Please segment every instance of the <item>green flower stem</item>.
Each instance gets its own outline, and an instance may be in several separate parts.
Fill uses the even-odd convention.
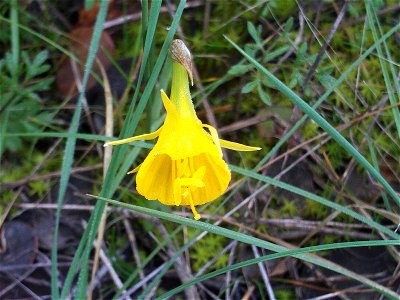
[[[171,94],[170,99],[172,103],[176,106],[177,110],[181,116],[186,117],[193,118],[197,118],[191,96],[189,86],[188,75],[186,70],[184,66],[176,61],[173,61],[172,74],[172,79]]]

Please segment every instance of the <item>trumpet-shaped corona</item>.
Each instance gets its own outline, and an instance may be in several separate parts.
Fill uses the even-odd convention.
[[[231,178],[230,171],[222,156],[221,147],[227,148],[238,151],[250,151],[261,150],[257,147],[252,147],[219,139],[217,131],[211,126],[203,123],[197,118],[191,98],[187,73],[184,67],[179,62],[173,61],[173,77],[171,95],[171,100],[161,89],[161,96],[166,112],[166,117],[163,125],[153,133],[141,135],[126,139],[109,142],[104,145],[118,145],[139,140],[159,139],[141,165],[132,170],[128,174],[137,172],[136,182],[138,193],[142,195],[149,200],[158,200],[165,205],[186,206],[190,207],[196,220],[201,218],[196,210],[196,206],[212,201],[224,193],[227,188]]]

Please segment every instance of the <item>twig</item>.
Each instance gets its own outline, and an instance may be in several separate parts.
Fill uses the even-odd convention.
[[[84,110],[88,123],[89,126],[92,132],[95,134],[97,133],[95,127],[94,123],[87,100],[85,93],[83,93],[83,88],[77,64],[74,60],[70,60],[70,64],[74,78],[76,86],[79,92],[79,94],[83,94],[82,100],[82,106]],[[102,148],[97,142],[95,145],[99,156],[103,155],[102,154]],[[95,60],[99,62],[97,59]]]
[[[132,22],[140,20],[142,16],[141,12],[137,13],[136,13],[116,18],[116,19],[105,21],[103,27],[104,29],[108,29],[115,26],[121,25],[128,22]],[[186,4],[185,5],[185,9],[192,8],[194,8],[205,5],[203,0],[197,0],[199,1],[193,0],[195,1],[191,1]],[[168,11],[166,7],[164,6],[160,8],[160,12],[164,13]],[[177,6],[173,5],[173,9],[175,10]]]
[[[132,253],[137,267],[141,266],[142,265],[137,244],[135,234],[128,219],[129,213],[125,210],[123,213],[124,216],[123,221],[131,246]],[[143,269],[140,268],[139,272],[139,276],[141,280],[144,280],[145,276],[144,277]],[[146,284],[144,284],[143,287],[146,288]]]
[[[184,283],[193,279],[193,275],[190,272],[190,270],[182,255],[180,254],[174,262],[177,274],[180,279],[182,283]],[[196,300],[200,298],[195,286],[192,286],[185,289],[186,299]],[[159,221],[154,224],[164,240],[169,240],[169,234],[168,232],[162,223]],[[166,249],[169,257],[171,258],[175,256],[177,251],[170,240],[166,245]]]
[[[101,256],[103,262],[110,265],[106,265],[114,282],[118,288],[122,288],[122,283],[106,257],[101,248],[104,236],[106,222],[107,212],[107,202],[101,218],[98,230],[97,240],[94,244],[95,248],[95,253],[93,261],[93,266],[92,270],[91,279],[88,292],[88,299],[91,300],[92,298],[95,276],[97,271],[98,265],[99,256]],[[105,134],[108,138],[113,136],[113,116],[112,97],[110,85],[106,72],[103,66],[99,60],[97,60],[98,65],[102,75],[104,84],[104,94],[105,98],[106,114]],[[112,152],[112,147],[106,147],[104,151],[104,156],[103,177],[105,177],[111,160]]]
[[[273,291],[268,275],[264,265],[265,264],[261,262],[257,264],[259,267],[261,274],[262,277],[267,290],[268,295],[270,300],[276,300],[276,298]],[[252,248],[255,258],[259,258],[260,256],[260,255],[256,246],[252,244]]]
[[[30,182],[35,181],[50,179],[54,177],[58,177],[62,175],[60,171],[56,171],[54,172],[50,172],[46,174],[40,175],[31,176],[15,181],[3,182],[1,185],[9,186],[11,188],[24,185]],[[70,174],[73,174],[82,172],[86,172],[102,168],[104,164],[100,163],[92,166],[84,167],[76,167],[71,169]]]
[[[228,271],[225,278],[225,287],[226,289],[225,294],[225,298],[226,300],[230,300],[230,284],[232,272],[230,271]],[[235,252],[237,245],[237,241],[234,242],[236,242],[235,246],[231,249],[228,260],[228,266],[232,265],[234,261],[235,257]]]
[[[303,83],[302,87],[303,91],[308,82],[313,76],[319,63],[326,51],[327,47],[332,39],[334,34],[337,30],[344,16],[347,9],[347,7],[349,3],[350,2],[346,1],[343,6],[338,16],[329,33],[327,38],[324,43],[317,57],[311,67]]]
[[[146,285],[147,281],[148,282],[158,274],[163,269],[166,264],[167,263],[164,263],[150,273],[139,282],[132,287],[120,296],[121,297],[117,299],[120,300],[125,300],[126,298],[134,293],[142,287]]]
[[[205,8],[204,12],[203,27],[203,34],[207,36],[209,24],[210,19],[211,7],[211,1],[209,0],[205,0]]]
[[[249,300],[251,299],[251,295],[252,295],[256,287],[253,283],[248,289],[242,298],[242,300]]]

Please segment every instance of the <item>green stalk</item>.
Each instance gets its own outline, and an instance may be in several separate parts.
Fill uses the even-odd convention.
[[[177,111],[183,116],[194,118],[197,118],[193,103],[192,101],[189,87],[188,74],[184,66],[176,61],[173,61],[172,71],[172,75],[171,94],[170,99],[173,104],[175,104]]]

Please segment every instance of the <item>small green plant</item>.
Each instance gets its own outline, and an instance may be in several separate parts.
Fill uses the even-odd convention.
[[[296,297],[295,292],[291,289],[283,289],[281,290],[275,290],[274,293],[277,300],[288,300],[295,299]]]
[[[190,251],[190,255],[192,260],[192,266],[194,271],[197,271],[207,263],[217,254],[221,252],[225,246],[226,242],[226,238],[220,235],[208,234],[199,241],[193,245]],[[228,254],[224,254],[219,257],[208,271],[217,269],[222,268],[226,266],[228,261]]]
[[[326,217],[328,213],[328,208],[325,206],[310,199],[305,199],[305,203],[303,210],[304,216],[310,219],[316,220],[320,220]]]
[[[36,195],[40,198],[44,197],[44,196],[47,192],[49,189],[49,185],[48,181],[41,180],[39,181],[34,181],[30,183],[29,182],[30,191],[29,193],[32,197],[32,195]]]
[[[43,103],[39,95],[42,91],[48,91],[54,79],[53,77],[40,77],[50,69],[50,65],[47,64],[48,56],[48,51],[42,51],[40,52],[31,60],[27,51],[21,51],[22,62],[18,66],[17,70],[14,69],[11,52],[7,52],[4,58],[0,60],[0,89],[2,95],[0,102],[0,122],[3,126],[2,131],[8,134],[19,133],[31,133],[40,131],[51,122],[52,118],[48,111],[43,110]],[[2,140],[0,144],[5,146],[0,149],[0,155],[6,150],[13,152],[21,150],[23,146],[23,142],[24,138],[19,136],[10,136],[6,138],[2,133],[1,138]],[[17,86],[12,78],[15,72],[18,78]]]

